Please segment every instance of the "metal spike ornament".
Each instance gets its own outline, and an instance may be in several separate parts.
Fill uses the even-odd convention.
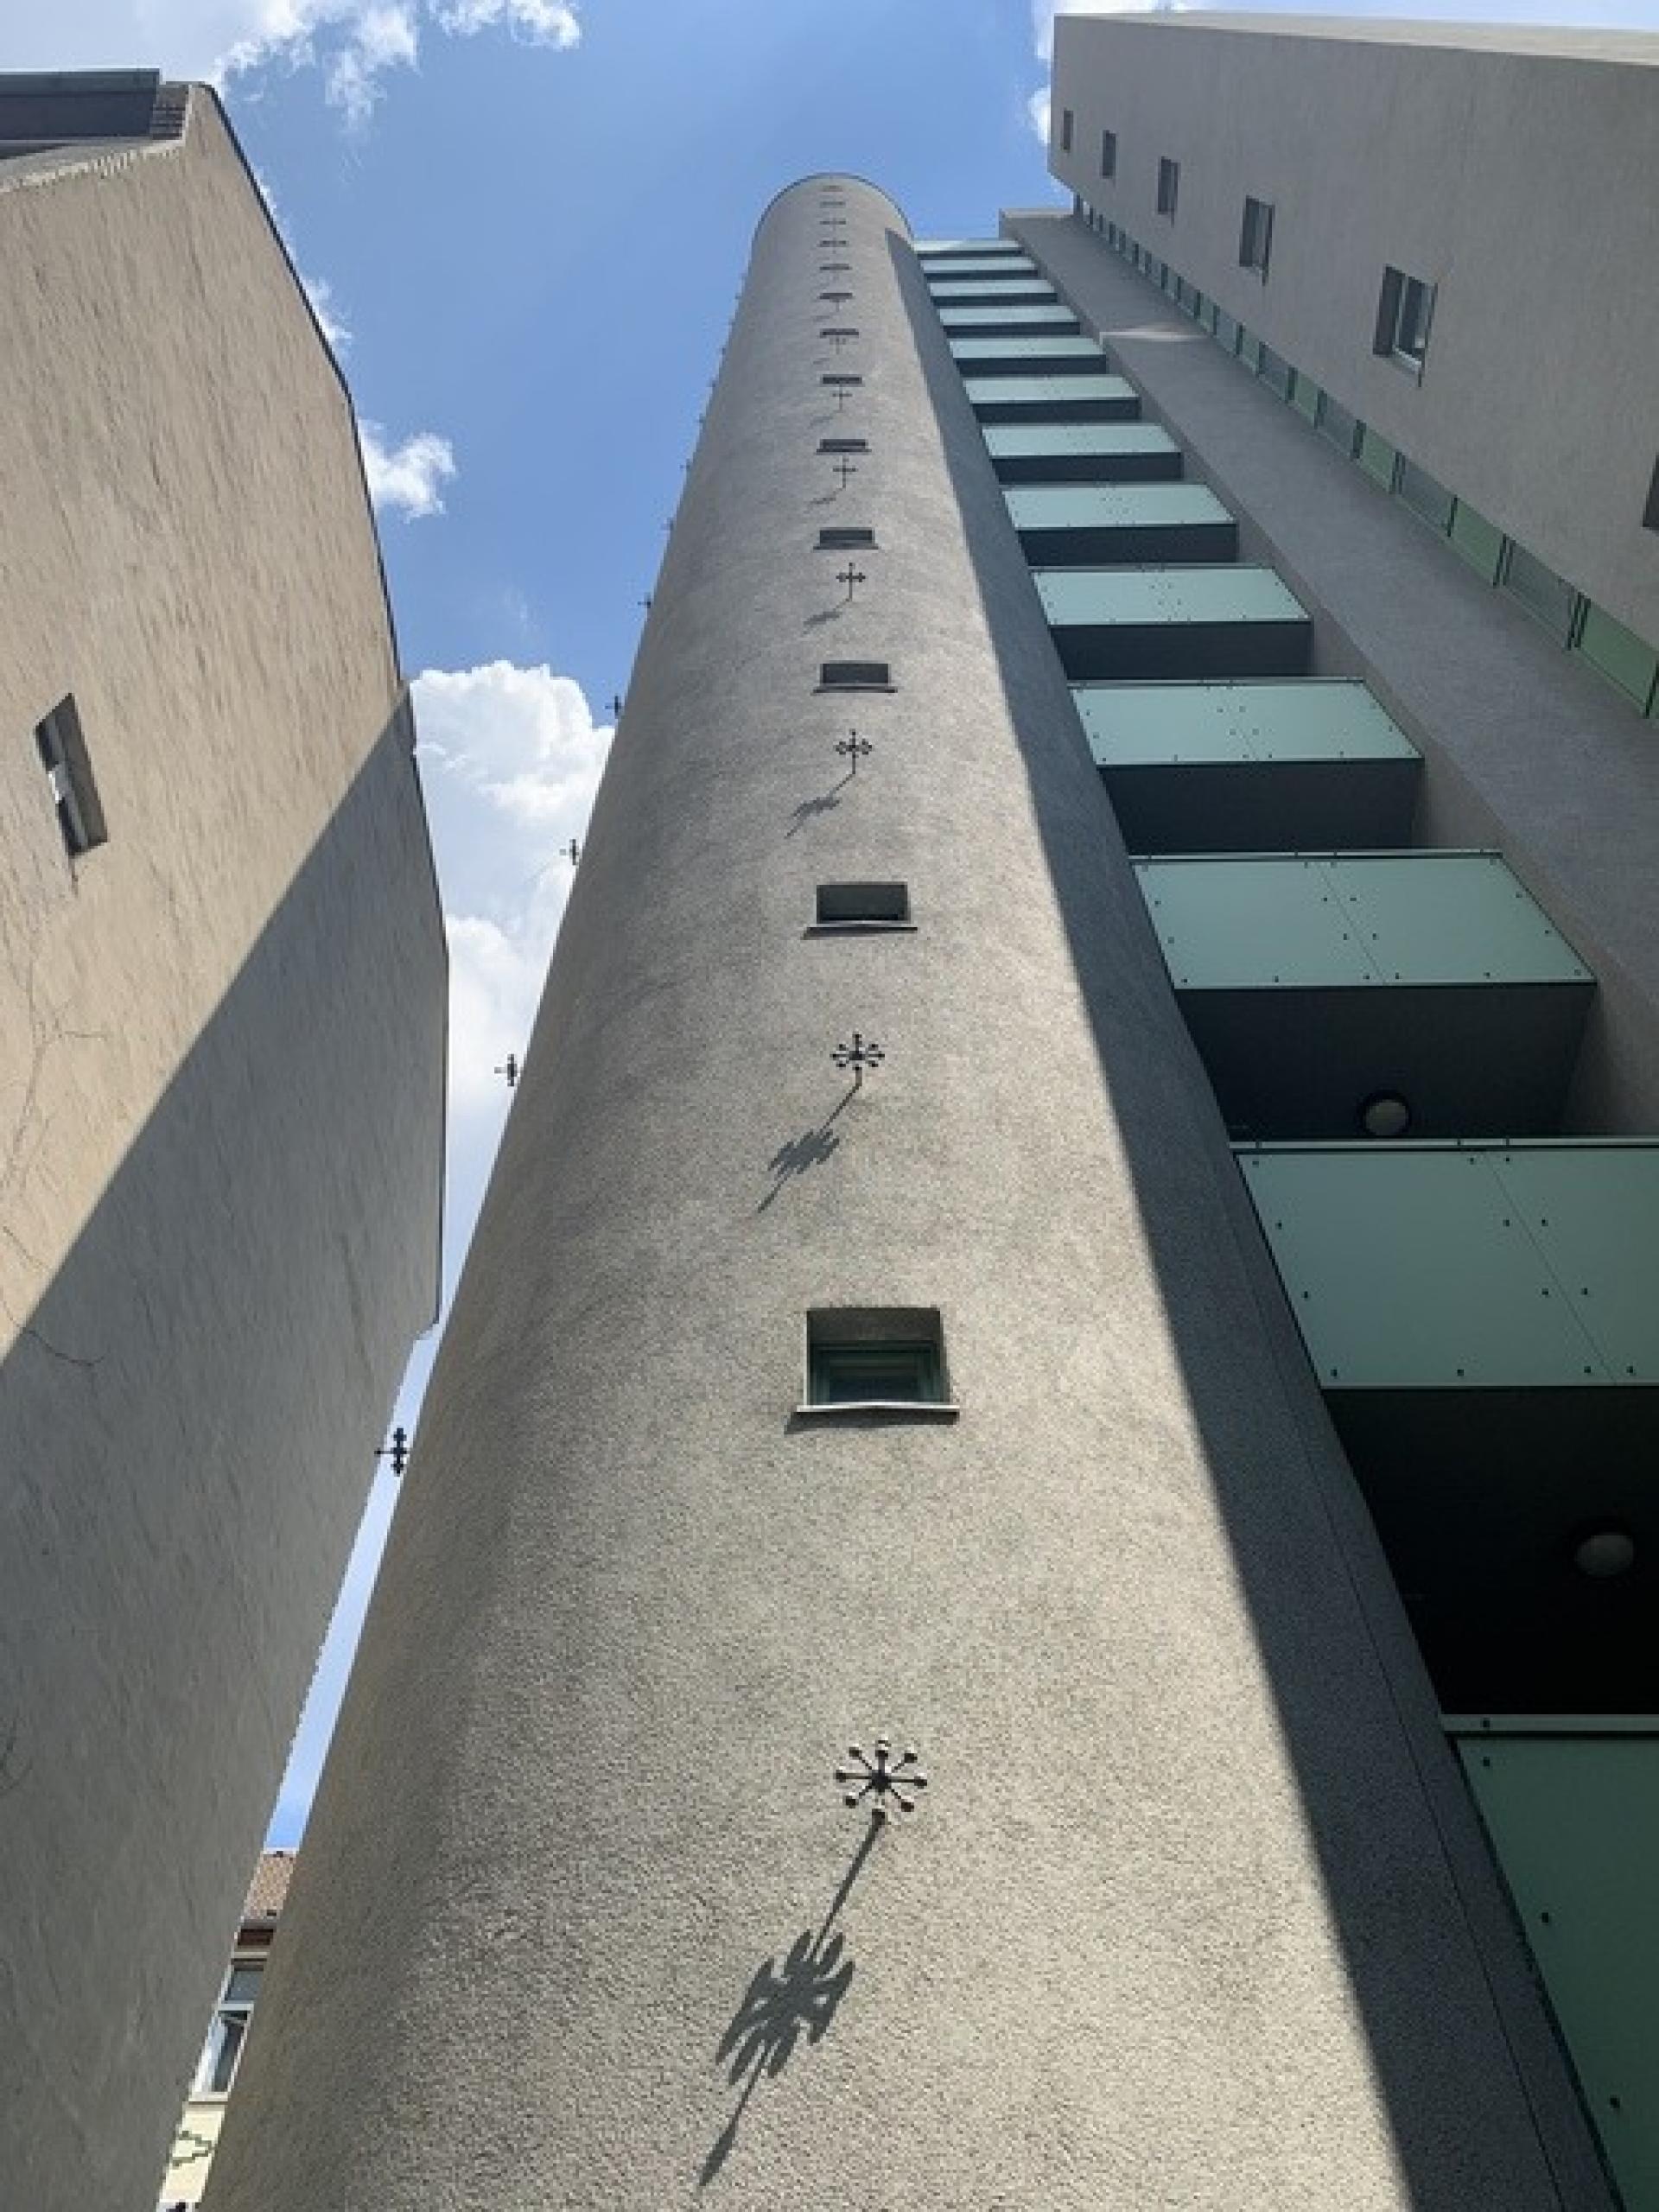
[[[870,1753],[856,1745],[849,1745],[848,1759],[854,1764],[836,1767],[835,1781],[843,1787],[843,1802],[855,1810],[867,1801],[872,1821],[885,1821],[895,1809],[905,1815],[915,1811],[919,1792],[928,1788],[928,1777],[918,1766],[919,1752],[909,1746],[895,1759],[889,1738],[878,1737]]]

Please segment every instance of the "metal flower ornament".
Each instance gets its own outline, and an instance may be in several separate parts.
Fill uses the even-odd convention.
[[[918,1750],[909,1746],[895,1759],[889,1738],[880,1737],[869,1753],[855,1744],[848,1747],[849,1764],[835,1769],[835,1781],[843,1788],[843,1802],[853,1809],[867,1803],[873,1821],[885,1821],[894,1810],[904,1815],[915,1811],[919,1794],[928,1787],[928,1776],[919,1768]]]

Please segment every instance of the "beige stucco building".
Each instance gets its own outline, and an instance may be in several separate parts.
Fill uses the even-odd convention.
[[[155,2187],[373,1468],[373,1453],[412,1338],[435,1308],[445,958],[410,722],[347,393],[214,94],[137,73],[0,80],[0,2198],[36,2212],[143,2212]]]

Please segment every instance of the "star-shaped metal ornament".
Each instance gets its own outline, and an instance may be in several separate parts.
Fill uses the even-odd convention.
[[[843,1787],[845,1805],[855,1809],[867,1802],[873,1820],[886,1821],[893,1810],[908,1815],[916,1809],[918,1793],[928,1787],[928,1777],[918,1766],[919,1752],[909,1746],[895,1759],[889,1738],[877,1738],[872,1751],[867,1752],[858,1745],[849,1745],[848,1759],[854,1764],[836,1767],[835,1780]]]

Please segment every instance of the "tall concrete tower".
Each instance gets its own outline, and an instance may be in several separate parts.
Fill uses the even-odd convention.
[[[214,2212],[417,2212],[577,2208],[1267,2208],[1277,2212],[1530,2212],[1603,2203],[1601,2181],[1390,1580],[1287,1308],[1072,701],[991,456],[902,215],[868,183],[812,177],[768,209],[671,540],[499,1162],[432,1386],[415,1459],[209,2196]],[[1089,404],[1133,413],[1126,385]]]

